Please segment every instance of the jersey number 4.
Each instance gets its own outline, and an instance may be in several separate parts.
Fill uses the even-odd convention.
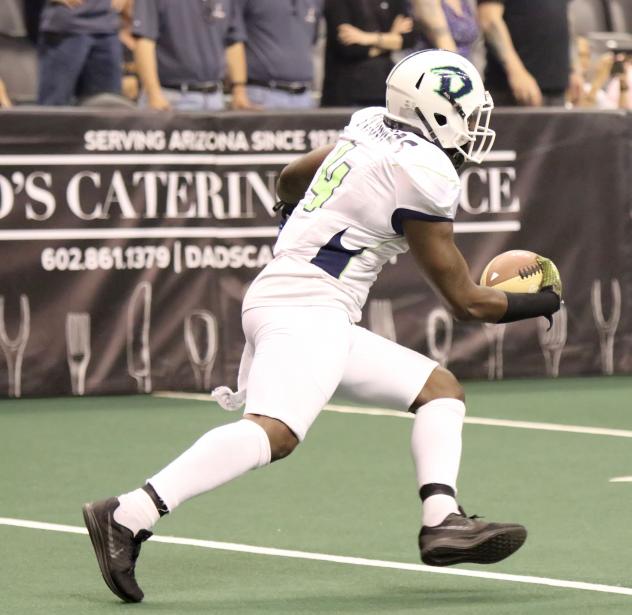
[[[351,169],[350,165],[343,161],[342,159],[356,144],[348,142],[335,151],[334,157],[322,168],[318,177],[311,189],[313,196],[312,200],[304,205],[304,210],[310,212],[323,206],[342,182]]]

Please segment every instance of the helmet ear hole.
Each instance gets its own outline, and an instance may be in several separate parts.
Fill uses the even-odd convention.
[[[447,123],[447,119],[445,115],[437,113],[435,113],[434,116],[435,121],[436,121],[439,126],[445,126]]]

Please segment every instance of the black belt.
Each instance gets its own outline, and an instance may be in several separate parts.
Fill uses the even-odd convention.
[[[252,79],[248,79],[247,84],[250,85],[264,87],[271,89],[278,90],[294,94],[302,94],[309,90],[309,86],[302,82],[280,82],[272,80],[268,81]]]
[[[163,88],[178,90],[182,92],[186,92],[190,91],[194,92],[211,93],[215,93],[221,89],[221,84],[217,82],[205,82],[201,83],[172,83],[162,84]]]

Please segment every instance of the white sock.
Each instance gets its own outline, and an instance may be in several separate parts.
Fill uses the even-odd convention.
[[[411,439],[411,448],[416,470],[418,487],[432,483],[448,485],[456,491],[456,486],[460,462],[462,443],[461,434],[465,411],[465,404],[459,400],[451,398],[443,398],[433,400],[421,406],[415,416]],[[449,513],[458,512],[458,504],[453,497],[442,493],[426,498],[423,507],[423,526],[434,526],[440,524]]]
[[[244,419],[237,422],[216,428],[206,433],[186,451],[148,481],[171,513],[179,504],[195,496],[215,488],[243,474],[249,470],[269,464],[271,460],[271,451],[268,437],[264,429],[255,422]],[[141,529],[149,530],[158,521],[159,513],[152,499],[144,490],[140,489],[119,496],[120,506],[114,511],[114,520],[132,531],[134,535]]]
[[[171,512],[179,505],[190,498],[211,490],[253,469],[269,464],[271,460],[270,443],[266,432],[260,425],[250,420],[242,420],[216,428],[206,433],[186,451],[148,481]]]
[[[119,496],[118,498],[120,505],[114,512],[113,517],[116,522],[131,530],[134,536],[142,529],[150,530],[159,518],[159,513],[152,499],[143,489],[139,488],[131,492]]]

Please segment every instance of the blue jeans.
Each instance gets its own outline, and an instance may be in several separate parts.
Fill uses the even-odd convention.
[[[38,105],[67,105],[74,104],[75,100],[102,93],[120,94],[122,73],[122,47],[117,34],[89,34],[41,32],[38,46],[39,72]]]
[[[213,93],[209,93],[190,91],[183,92],[179,90],[169,88],[162,88],[162,93],[171,105],[172,109],[179,111],[219,111],[224,109],[224,99],[222,90]],[[139,106],[142,108],[148,108],[147,95],[143,92],[139,100]]]
[[[312,108],[316,106],[310,89],[301,94],[295,94],[283,91],[260,86],[247,85],[247,94],[250,102],[261,106],[266,109],[305,109]]]

